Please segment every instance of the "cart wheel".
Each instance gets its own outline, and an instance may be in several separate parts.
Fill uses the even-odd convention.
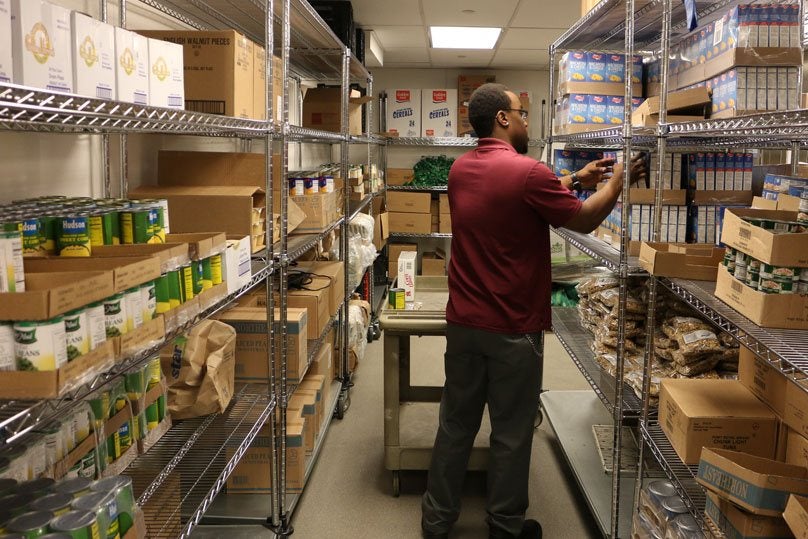
[[[347,409],[345,405],[345,397],[343,393],[339,398],[335,412],[337,419],[341,420],[344,419],[345,412]]]
[[[372,326],[369,326],[367,332],[367,341],[368,343],[372,343],[374,340],[374,334]]]
[[[392,481],[393,497],[399,498],[400,494],[400,472],[396,470],[392,472]]]
[[[377,321],[372,325],[373,331],[374,340],[376,340],[380,339],[381,335],[381,330],[379,322]]]

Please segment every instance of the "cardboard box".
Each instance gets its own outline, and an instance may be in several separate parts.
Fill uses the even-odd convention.
[[[0,399],[54,399],[75,388],[78,383],[87,379],[88,373],[100,374],[112,367],[115,357],[115,343],[111,340],[107,340],[95,349],[63,365],[60,369],[53,371],[0,371]]]
[[[421,137],[421,89],[392,89],[387,91],[386,122],[386,131],[392,134],[403,137]],[[388,175],[388,184],[390,179]]]
[[[448,215],[450,214],[450,210],[448,194],[439,194],[439,213]]]
[[[451,214],[440,214],[439,227],[439,233],[444,234],[452,234],[452,227]]]
[[[307,340],[317,340],[322,334],[330,318],[329,309],[329,289],[313,284],[307,285],[308,290],[302,289],[289,289],[287,297],[287,304],[289,308],[303,309],[307,310]],[[252,297],[254,300],[253,305],[257,307],[266,307],[266,301],[264,289]],[[276,293],[274,301],[277,307],[280,300]],[[321,282],[330,287],[330,283],[323,279]],[[242,304],[247,307],[251,304]],[[289,273],[295,273],[294,269]]]
[[[120,337],[119,352],[120,356],[128,356],[140,353],[147,349],[161,344],[165,337],[166,332],[164,319],[164,315],[156,315],[152,320],[144,322],[142,326],[128,332]]]
[[[659,409],[659,423],[677,453],[685,464],[698,464],[703,446],[744,451],[750,454],[768,458],[774,458],[777,432],[777,420],[773,412],[765,405],[756,399],[740,382],[731,380],[677,379],[664,379],[661,385]]]
[[[263,189],[247,186],[224,186],[220,187],[206,186],[187,187],[181,186],[143,186],[129,192],[131,198],[164,198],[168,200],[172,231],[176,233],[206,232],[212,229],[220,230],[232,235],[252,235],[254,210],[265,211],[266,199]]]
[[[395,186],[404,185],[411,182],[413,179],[413,169],[407,168],[388,168],[386,171],[386,178],[388,186]],[[387,196],[393,192],[388,191]]]
[[[303,127],[334,132],[341,132],[341,114],[342,92],[341,88],[313,88],[307,90],[303,102],[302,121]],[[348,110],[349,119],[348,134],[357,136],[363,134],[362,115],[362,105],[372,100],[371,96],[362,96],[357,90],[350,90]]]
[[[373,243],[377,251],[381,251],[386,244],[390,234],[389,215],[386,206],[385,198],[377,197],[372,202],[373,207],[372,212],[374,219],[374,234]]]
[[[304,220],[294,230],[294,234],[304,234],[321,232],[339,218],[340,213],[338,205],[339,197],[337,192],[330,193],[322,193],[300,196],[290,196],[290,199],[304,212],[305,216]]]
[[[808,534],[808,498],[791,495],[787,502],[783,517],[793,535],[798,538],[805,538]]]
[[[13,73],[12,41],[11,8],[11,0],[0,0],[0,82],[5,83],[10,83],[14,80]]]
[[[458,108],[457,114],[458,130],[458,137],[470,136],[474,134],[474,130],[472,125],[470,123],[468,109],[468,107],[462,106]]]
[[[694,120],[704,119],[711,103],[710,93],[707,88],[696,88],[668,93],[667,102],[668,122],[683,121],[682,117]],[[660,97],[649,97],[632,113],[632,125],[657,125],[661,106]]]
[[[738,376],[740,382],[759,399],[770,407],[779,417],[783,417],[785,413],[786,392],[788,380],[779,370],[764,360],[758,357],[748,348],[741,346],[739,359]]]
[[[729,501],[721,498],[712,492],[708,491],[706,500],[705,513],[728,537],[734,537],[739,539],[778,538],[788,537],[789,533],[788,526],[782,517],[770,517],[751,514],[742,510]]]
[[[398,259],[400,254],[405,251],[414,251],[417,253],[418,248],[417,244],[409,243],[397,243],[395,244],[389,244],[388,249],[388,278],[391,282],[396,279],[398,274]]]
[[[787,433],[786,436],[786,448],[785,463],[803,467],[808,467],[808,439],[786,426]]]
[[[446,275],[446,260],[435,253],[424,252],[422,258],[421,262],[422,266],[420,275]]]
[[[25,260],[26,277],[33,273],[66,272],[111,272],[113,284],[113,293],[120,293],[129,289],[160,277],[161,273],[161,267],[160,260],[156,257],[85,258],[73,257],[30,257]]]
[[[303,380],[298,386],[298,390],[310,390],[316,392],[316,401],[318,409],[318,416],[321,422],[317,424],[317,433],[319,438],[320,431],[326,412],[325,407],[324,388],[326,380],[324,376],[310,373],[307,373]]]
[[[319,418],[317,404],[316,392],[295,389],[290,399],[290,406],[301,409],[306,425],[303,443],[304,448],[307,455],[311,455],[316,441],[319,427]]]
[[[229,152],[163,151],[158,152],[158,184],[162,186],[248,186],[266,188],[265,158],[264,154]],[[272,155],[273,189],[279,190],[281,185],[281,155]]]
[[[271,63],[272,97],[272,102],[267,103],[266,50],[258,44],[253,44],[254,51],[253,70],[253,113],[252,118],[264,121],[267,117],[267,109],[274,111],[272,115],[275,121],[281,121],[283,113],[283,92],[284,86],[282,76],[282,60],[273,54]]]
[[[751,205],[753,201],[753,191],[747,191],[711,190],[697,190],[693,192],[693,205],[700,205]]]
[[[233,30],[210,31],[154,30],[142,30],[138,32],[148,37],[174,43],[183,46],[184,79],[185,83],[185,108],[192,111],[244,118],[254,117],[253,78],[254,44],[244,36]]]
[[[415,282],[417,259],[417,251],[402,251],[399,255],[398,260],[397,283],[397,287],[404,289],[405,298],[405,302],[411,302],[415,300]]]
[[[333,344],[331,343],[324,342],[321,346],[309,368],[309,373],[315,375],[322,375],[327,381],[325,385],[327,391],[330,387],[330,381],[334,378],[333,363]]]
[[[0,293],[0,320],[48,320],[64,313],[104,299],[114,294],[113,271],[78,271],[76,272],[57,272],[25,273],[26,292]]]
[[[183,47],[179,45],[165,41],[150,38],[148,42],[149,58],[149,98],[151,106],[168,108],[185,109],[183,58]]]
[[[797,221],[797,212],[731,208],[726,210],[723,224],[721,240],[724,244],[740,250],[763,262],[777,266],[789,266],[808,267],[808,235],[799,233],[780,233],[776,234],[771,231],[744,221],[742,217],[754,217],[768,219],[791,221]]]
[[[704,448],[698,470],[697,481],[704,487],[753,514],[778,517],[783,514],[789,494],[808,494],[808,469],[779,462],[769,459],[733,451]]]
[[[625,96],[625,87],[624,83],[589,82],[569,81],[559,82],[558,89],[558,96],[573,94],[600,95],[605,96]],[[633,96],[637,97],[642,96],[642,83],[634,83],[632,87]]]
[[[431,214],[427,213],[420,214],[418,213],[406,213],[390,212],[388,216],[389,224],[391,233],[428,234],[432,232]]]
[[[273,450],[270,431],[273,425],[267,425],[262,428],[255,440],[234,469],[227,481],[227,492],[233,494],[264,494],[272,492],[271,454]],[[304,424],[297,422],[288,422],[287,426],[286,441],[286,481],[287,493],[298,493],[302,492],[305,482],[306,459],[303,434]],[[234,457],[236,448],[228,447],[226,452],[228,459]]]
[[[338,261],[334,262],[316,261],[298,261],[296,266],[292,266],[292,269],[297,269],[311,273],[316,274],[317,278],[326,278],[330,281],[330,285],[328,289],[329,295],[329,318],[337,313],[345,298],[345,267],[343,262]]]
[[[202,232],[198,233],[174,233],[166,235],[166,243],[188,243],[189,257],[192,260],[202,260],[221,253],[226,249],[227,243],[227,234],[218,232]]]
[[[72,34],[71,38],[73,61],[73,86],[75,94],[95,97],[101,99],[116,99],[115,31],[113,26],[102,22],[78,12],[71,12]]]
[[[798,382],[789,380],[786,384],[785,391],[785,411],[783,417],[784,422],[793,430],[804,437],[808,437],[808,391],[804,381]]]
[[[718,269],[715,296],[725,302],[734,309],[762,327],[792,329],[808,329],[808,297],[798,294],[768,294],[753,289],[737,279],[722,265]]]
[[[223,266],[222,271],[223,278],[227,287],[227,293],[231,294],[245,286],[251,281],[252,274],[251,255],[252,250],[249,236],[227,236],[227,246],[222,259]]]
[[[42,0],[11,0],[11,29],[13,57],[13,80],[15,84],[31,87],[70,93],[74,93],[73,78],[73,56],[71,52],[71,18],[69,10]]]
[[[416,193],[391,191],[387,193],[386,200],[387,209],[391,212],[408,213],[422,213],[429,214],[431,210],[431,193]]]
[[[457,137],[457,123],[455,103],[457,99],[457,90],[449,89],[423,89],[421,95],[421,136],[428,137]]]
[[[679,244],[643,242],[640,248],[640,265],[653,276],[714,281],[716,277],[718,266],[722,262],[725,250],[709,245]]]
[[[254,383],[268,383],[267,328],[267,314],[265,308],[251,307],[237,307],[218,314],[217,319],[234,327],[237,333],[236,344],[236,357],[235,376],[236,380]],[[301,374],[307,363],[307,310],[288,308],[287,313],[287,379],[292,383],[299,381]],[[276,321],[280,319],[280,311],[276,309],[274,317]],[[276,353],[279,353],[280,339],[275,341]],[[280,327],[277,321],[275,331],[280,332]],[[281,365],[275,365],[278,370]]]
[[[141,257],[155,257],[160,261],[161,273],[164,273],[173,269],[180,265],[184,265],[190,262],[188,255],[188,245],[184,243],[176,244],[140,244],[105,246],[98,246],[94,247],[92,252],[93,258],[100,258]]]
[[[496,76],[492,74],[462,74],[458,76],[458,107],[467,107],[469,99],[474,91],[475,90],[484,84],[496,82]]]
[[[149,73],[148,40],[145,36],[119,28],[115,26],[115,55],[117,100],[140,105],[149,105]]]

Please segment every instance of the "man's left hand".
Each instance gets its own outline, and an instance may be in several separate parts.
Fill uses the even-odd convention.
[[[582,169],[576,172],[575,175],[581,183],[584,189],[592,189],[609,175],[613,172],[613,167],[615,163],[614,159],[599,159],[589,163]]]

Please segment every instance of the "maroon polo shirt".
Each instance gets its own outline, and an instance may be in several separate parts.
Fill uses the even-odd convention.
[[[563,226],[579,212],[582,203],[556,177],[546,165],[516,152],[509,143],[493,138],[480,139],[477,148],[465,154],[455,161],[449,173],[448,192],[452,222],[452,239],[449,269],[449,300],[445,316],[449,323],[495,332],[512,334],[533,333],[551,328],[550,294],[551,282],[549,226]]]

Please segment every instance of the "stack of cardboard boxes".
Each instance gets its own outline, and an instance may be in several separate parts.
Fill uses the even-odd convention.
[[[422,234],[430,234],[432,230],[432,206],[430,193],[400,192],[392,191],[387,193],[387,204],[390,232],[395,233]]]

